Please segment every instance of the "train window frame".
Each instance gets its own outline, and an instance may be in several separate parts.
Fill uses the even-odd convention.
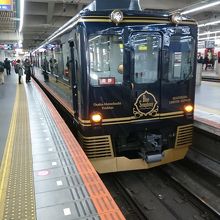
[[[115,86],[119,86],[123,84],[123,74],[121,74],[118,70],[118,66],[122,64],[123,65],[124,48],[123,39],[121,35],[117,34],[94,34],[89,36],[88,43],[89,70],[89,81],[90,85],[94,87]],[[99,65],[99,66],[95,66],[94,61],[94,56],[93,58],[90,52],[92,48],[90,47],[91,45],[92,40],[95,40],[99,38],[107,38],[105,37],[110,38],[105,42],[108,43],[106,51],[102,51],[107,58],[108,64],[106,61],[106,65],[103,65],[103,69],[101,69],[97,59],[97,65]],[[119,57],[115,56],[118,54],[114,54],[114,51],[109,51],[114,47],[112,46],[114,42],[109,40],[112,36],[113,39],[115,36],[115,46],[114,50],[120,49]],[[101,83],[105,81],[102,79],[106,79],[106,83]],[[113,60],[112,58],[111,60],[111,56],[115,59]],[[93,47],[93,50],[95,50],[95,47]],[[97,52],[96,57],[98,53],[99,52]]]
[[[161,63],[160,59],[161,55],[160,57],[162,46],[162,37],[160,33],[159,32],[141,31],[136,31],[132,33],[130,37],[131,42],[130,44],[132,48],[133,58],[132,60],[133,64],[133,73],[134,73],[132,77],[134,83],[139,85],[144,84],[149,84],[157,82],[159,79],[159,64]],[[138,75],[139,72],[136,72],[135,65],[136,67],[135,60],[136,57],[134,44],[133,40],[135,36],[137,36],[138,35],[142,37],[144,36],[150,38],[157,38],[158,43],[157,46],[156,56],[153,58],[157,57],[157,61],[156,64],[154,59],[155,66],[154,64],[155,69],[150,73],[155,72],[157,73],[155,74],[149,74],[145,69],[145,72],[140,72],[140,74]],[[143,52],[143,51],[147,51],[148,49],[146,45],[142,44],[143,45],[139,45],[139,50]],[[137,79],[139,75],[140,75],[142,78],[144,74],[146,77],[144,81],[137,81]],[[155,52],[155,51],[151,50],[150,52],[153,56]],[[150,66],[152,67],[152,63],[154,62],[150,62]],[[143,65],[140,67],[142,68],[145,66]],[[150,76],[151,75],[150,79],[148,76]]]
[[[168,73],[164,74],[163,79],[169,82],[174,82],[185,81],[193,78],[194,74],[194,61],[195,47],[196,41],[192,36],[188,35],[173,35],[171,36],[170,37],[170,42],[168,47],[167,48],[165,61],[163,65],[165,70],[167,71],[164,71]],[[182,45],[181,44],[181,38],[183,38],[183,40],[187,40],[191,39],[187,42],[189,47],[191,50],[187,51],[188,55],[184,54],[184,51],[186,54],[186,48]],[[176,47],[183,48],[185,48],[181,50],[182,51],[172,48],[171,47],[172,39],[175,38],[174,44],[175,43],[179,43],[178,47],[176,44]],[[191,42],[191,47],[189,43],[189,42]],[[184,64],[189,64],[190,62],[190,65],[186,65]]]

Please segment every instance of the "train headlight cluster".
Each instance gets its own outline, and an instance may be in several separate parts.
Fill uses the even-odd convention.
[[[191,113],[193,110],[194,109],[192,105],[190,104],[186,105],[185,104],[184,109],[185,113]]]
[[[117,26],[123,19],[123,15],[122,11],[121,11],[117,9],[113,11],[110,16],[112,22],[114,22]]]
[[[171,21],[176,24],[180,23],[182,21],[182,17],[180,13],[176,13],[171,16]]]
[[[95,112],[96,113],[92,113],[90,116],[90,120],[92,124],[101,124],[102,120],[102,116],[101,113]]]

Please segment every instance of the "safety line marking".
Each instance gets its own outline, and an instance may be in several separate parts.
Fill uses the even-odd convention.
[[[9,129],[7,138],[4,151],[3,157],[0,169],[0,219],[4,219],[3,218],[5,203],[5,198],[6,196],[8,183],[9,179],[8,179],[10,172],[12,156],[14,142],[15,134],[16,121],[18,113],[19,96],[18,87],[17,85],[16,92],[16,96],[12,114],[12,116]]]

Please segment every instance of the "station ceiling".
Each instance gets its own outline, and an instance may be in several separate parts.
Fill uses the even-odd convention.
[[[23,35],[23,48],[28,49],[32,49],[36,47],[52,33],[56,30],[86,6],[94,0],[24,0],[25,7],[24,12],[24,21],[22,33]],[[218,1],[208,0],[199,1],[193,0],[180,0],[182,1],[174,0],[140,0],[140,4],[143,9],[148,8],[157,9],[164,9],[174,11],[179,9],[183,9],[188,10],[209,3]],[[17,10],[18,6],[20,0],[14,0],[14,10],[11,12],[0,12],[0,33],[17,33],[19,21],[18,20],[19,14]],[[220,20],[220,3],[219,5],[188,14],[190,16],[197,20],[199,24],[213,21]],[[200,33],[208,31],[220,30],[220,24],[215,25],[200,27]],[[1,40],[1,34],[0,36],[0,42]]]

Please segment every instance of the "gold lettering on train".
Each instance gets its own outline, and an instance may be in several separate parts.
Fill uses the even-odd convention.
[[[169,102],[169,104],[177,104],[182,103],[191,102],[191,100],[192,99],[188,98],[188,96],[174,96],[176,97],[172,97],[172,98]]]
[[[101,107],[102,110],[111,110],[115,109],[115,106],[120,106],[123,104],[120,102],[106,102],[102,103],[93,103],[93,106],[96,107]]]

